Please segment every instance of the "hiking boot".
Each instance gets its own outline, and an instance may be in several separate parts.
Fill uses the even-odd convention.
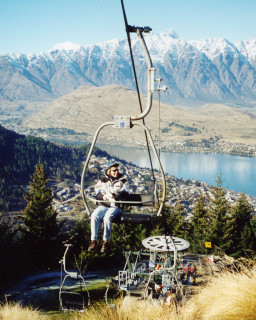
[[[97,245],[97,241],[96,240],[92,240],[90,243],[89,247],[88,248],[88,252],[91,252],[96,250]]]
[[[101,249],[101,253],[108,253],[110,249],[110,246],[109,241],[104,241]]]

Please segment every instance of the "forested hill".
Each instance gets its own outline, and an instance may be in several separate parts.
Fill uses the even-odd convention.
[[[25,136],[6,129],[2,126],[0,126],[0,209],[5,201],[2,199],[12,196],[17,190],[15,184],[11,178],[12,177],[21,185],[27,184],[31,175],[34,173],[35,167],[39,160],[44,164],[44,167],[49,177],[55,177],[59,179],[66,178],[71,178],[79,183],[82,169],[81,162],[85,157],[88,148],[87,144],[81,147],[57,145],[57,144],[45,141],[41,138],[37,138],[32,136]],[[96,155],[108,156],[108,154],[100,150],[95,150]]]

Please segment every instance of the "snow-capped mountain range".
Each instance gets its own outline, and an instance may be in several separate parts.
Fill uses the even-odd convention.
[[[170,29],[166,32],[145,34],[145,38],[156,72],[156,77],[161,77],[168,90],[162,97],[165,102],[178,105],[195,105],[214,102],[248,106],[253,105],[256,100],[256,39],[250,39],[233,43],[225,39],[214,38],[197,41],[186,41],[180,38],[174,30]],[[135,89],[130,56],[127,39],[114,39],[106,42],[93,45],[78,45],[70,43],[58,44],[47,53],[29,54],[0,54],[0,111],[10,110],[11,107],[16,109],[31,108],[42,105],[58,97],[69,93],[80,86],[99,86],[115,84]],[[141,92],[145,94],[146,82],[146,63],[137,37],[132,39],[132,44],[137,73]]]

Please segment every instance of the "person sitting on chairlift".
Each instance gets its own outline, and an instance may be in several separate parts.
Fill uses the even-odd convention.
[[[98,202],[98,207],[94,211],[91,216],[91,242],[89,246],[88,251],[95,251],[97,247],[97,242],[99,226],[102,220],[103,220],[104,229],[103,234],[103,244],[100,252],[107,253],[110,248],[109,243],[111,232],[112,222],[116,217],[121,215],[121,210],[119,206],[115,201],[122,200],[128,195],[128,183],[126,178],[120,173],[118,168],[120,164],[114,163],[108,166],[105,173],[105,177],[97,182],[95,187],[96,197],[97,200],[101,200],[104,202]]]

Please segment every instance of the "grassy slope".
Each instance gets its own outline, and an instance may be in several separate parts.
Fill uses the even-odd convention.
[[[98,127],[104,122],[113,121],[113,115],[132,115],[139,114],[138,100],[136,92],[117,86],[105,86],[101,87],[81,87],[68,95],[58,98],[37,114],[24,120],[23,125],[29,128],[66,128],[71,129],[77,132],[85,132],[92,136]],[[161,104],[161,129],[166,129],[161,138],[163,142],[178,139],[188,139],[192,141],[199,141],[212,138],[219,137],[221,141],[250,144],[256,144],[256,118],[238,109],[224,105],[212,104],[193,109],[184,109],[165,104]],[[117,129],[107,128],[101,131],[100,137],[104,138],[109,137],[115,137],[121,139],[135,138],[137,140],[144,140],[142,131],[135,129],[131,131]],[[152,109],[146,120],[147,127],[149,127],[154,138],[158,135],[158,101],[154,100]],[[142,101],[143,107],[145,110],[146,102],[146,97],[142,96]],[[176,123],[172,127],[169,126],[170,123]],[[191,128],[197,131],[189,130]]]

